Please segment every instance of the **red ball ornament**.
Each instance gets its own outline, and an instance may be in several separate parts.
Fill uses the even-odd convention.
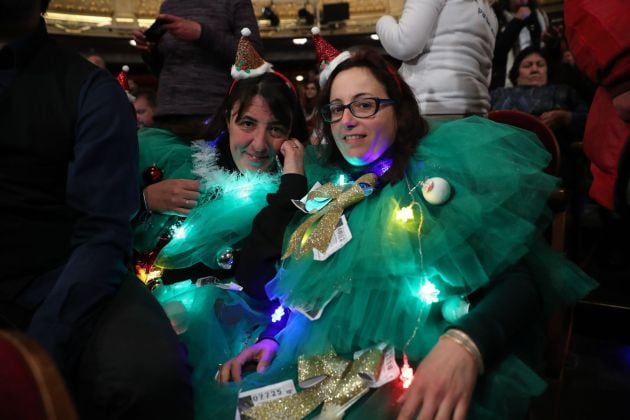
[[[154,164],[145,170],[143,174],[143,178],[146,185],[157,183],[163,179],[163,171]]]

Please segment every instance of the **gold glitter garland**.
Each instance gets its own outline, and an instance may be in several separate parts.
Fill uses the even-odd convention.
[[[376,187],[377,175],[369,173],[362,176],[348,189],[342,192],[337,188],[328,183],[308,196],[311,197],[329,197],[333,199],[330,203],[316,213],[311,216],[297,228],[291,237],[286,251],[282,258],[285,259],[299,250],[296,258],[300,258],[310,251],[315,249],[323,253],[326,251],[331,240],[335,229],[343,213],[344,209],[357,203],[367,196],[360,184],[367,184],[372,188]],[[317,225],[304,244],[299,248],[307,231],[317,222]],[[317,193],[320,189],[323,192]]]
[[[332,349],[322,355],[308,357],[300,356],[298,360],[298,380],[301,387],[306,389],[296,394],[271,401],[255,406],[246,410],[242,414],[256,420],[269,420],[281,418],[295,419],[304,417],[324,403],[323,411],[345,409],[368,390],[370,383],[378,381],[383,362],[383,351],[377,348],[372,348],[362,353],[355,361],[348,361],[338,356]]]

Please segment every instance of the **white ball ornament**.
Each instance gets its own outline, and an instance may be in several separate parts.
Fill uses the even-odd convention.
[[[451,193],[451,189],[450,185],[444,178],[438,177],[433,177],[428,179],[423,183],[422,188],[422,194],[425,200],[429,203],[435,205],[439,205],[445,203],[450,197]]]

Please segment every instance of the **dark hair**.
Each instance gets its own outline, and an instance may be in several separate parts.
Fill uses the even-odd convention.
[[[308,114],[312,113],[317,106],[318,101],[318,97],[320,93],[320,87],[319,83],[317,79],[313,77],[309,77],[302,85],[300,91],[300,99],[301,105],[305,113]],[[317,93],[314,98],[307,98],[305,92],[306,88],[311,84],[315,86]]]
[[[148,101],[151,106],[155,107],[156,105],[156,92],[152,89],[142,88],[137,91],[135,95],[136,100],[143,97]]]
[[[229,149],[229,134],[227,133],[228,121],[231,112],[235,105],[238,104],[237,115],[239,119],[247,109],[255,96],[261,96],[267,103],[274,116],[283,126],[292,128],[288,136],[294,138],[305,144],[308,137],[304,116],[295,93],[287,84],[285,80],[273,73],[266,73],[260,76],[241,80],[234,84],[230,92],[217,111],[207,130],[203,133],[203,137],[210,139],[218,138],[217,146],[223,161],[229,163],[229,166],[234,167]]]
[[[48,8],[50,1],[51,0],[41,0],[40,7],[40,13],[42,13],[42,14],[46,12]]]
[[[351,49],[351,57],[340,64],[334,69],[322,90],[320,97],[320,107],[329,103],[331,86],[336,76],[343,71],[353,68],[365,68],[385,87],[388,97],[396,102],[394,108],[397,121],[397,130],[394,141],[388,152],[393,160],[391,168],[381,178],[381,183],[395,182],[403,177],[405,168],[411,156],[417,147],[421,138],[428,132],[428,126],[425,120],[421,117],[418,105],[415,97],[409,86],[400,78],[396,71],[378,51],[370,47],[364,46]],[[323,122],[323,134],[327,141],[328,154],[327,163],[343,167],[347,164],[335,143],[329,123]]]
[[[545,61],[547,65],[547,79],[549,80],[550,76],[549,71],[549,65],[550,61],[545,52],[541,49],[534,46],[530,46],[518,52],[520,53],[515,57],[513,65],[510,70],[508,74],[509,79],[515,87],[517,85],[517,81],[519,74],[519,69],[520,65],[524,59],[533,54],[539,54]]]

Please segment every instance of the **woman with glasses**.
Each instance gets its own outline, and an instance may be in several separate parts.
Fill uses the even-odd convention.
[[[214,404],[216,418],[229,417],[237,407],[242,418],[303,418],[319,411],[323,418],[386,418],[493,419],[517,418],[525,415],[530,397],[543,391],[544,383],[517,354],[534,355],[544,316],[560,301],[572,301],[594,287],[593,281],[564,259],[552,253],[537,236],[545,220],[545,201],[558,180],[542,172],[550,156],[528,133],[475,117],[445,123],[428,134],[411,89],[378,52],[360,47],[331,67],[322,91],[320,111],[330,152],[323,161],[306,160],[307,179],[315,186],[302,201],[303,213],[287,230],[282,267],[267,287],[269,298],[278,298],[291,314],[284,330],[272,341],[256,344],[222,364],[216,377],[223,385],[208,388],[208,404]],[[266,369],[244,376],[248,363],[262,360]]]

